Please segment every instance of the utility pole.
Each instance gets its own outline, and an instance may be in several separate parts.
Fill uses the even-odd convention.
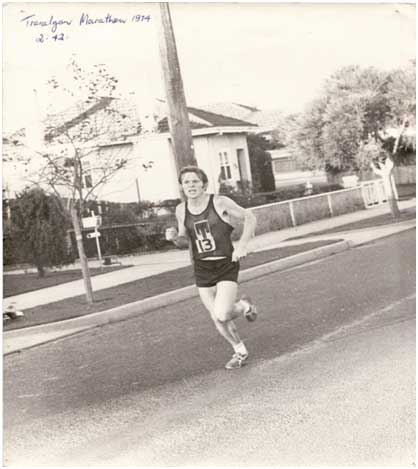
[[[180,68],[171,17],[168,3],[159,3],[161,21],[159,35],[159,44],[161,61],[168,108],[168,119],[169,127],[172,139],[172,145],[177,169],[177,173],[183,166],[190,165],[196,165],[196,161],[194,155],[193,143],[188,114]]]

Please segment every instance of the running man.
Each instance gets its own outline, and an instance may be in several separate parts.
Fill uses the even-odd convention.
[[[208,178],[204,171],[194,166],[186,166],[180,170],[179,181],[186,200],[177,206],[176,213],[178,228],[167,228],[166,239],[173,242],[177,247],[186,247],[191,243],[195,278],[201,300],[211,316],[219,333],[230,343],[234,350],[233,358],[225,365],[228,370],[242,367],[248,359],[248,351],[237,332],[234,320],[242,315],[249,321],[254,321],[257,316],[257,309],[248,296],[244,296],[237,302],[239,263],[247,254],[248,243],[254,234],[256,219],[252,212],[241,207],[228,197],[206,193]],[[244,224],[242,236],[234,249],[231,239],[233,229],[231,218],[242,220]]]

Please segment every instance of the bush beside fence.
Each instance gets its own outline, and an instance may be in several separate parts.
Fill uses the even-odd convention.
[[[369,205],[362,185],[351,188],[262,205],[249,208],[255,215],[257,219],[256,235],[287,228],[364,209]],[[174,216],[164,222],[158,221],[122,227],[112,227],[112,231],[104,227],[100,228],[102,235],[101,239],[106,254],[110,255],[145,252],[151,250],[169,249],[175,247],[170,243],[164,241],[164,228],[175,223]],[[380,181],[367,181],[368,198],[375,193],[375,199],[379,202],[380,196],[376,195],[383,187]],[[94,240],[84,239],[88,257],[95,257],[97,253]],[[242,223],[233,220],[234,229],[233,240],[239,239],[242,233]],[[73,239],[73,249],[75,249],[75,240]],[[130,233],[122,233],[125,229]],[[83,232],[83,238],[88,234]],[[129,242],[125,244],[126,239],[129,238]]]
[[[162,217],[162,219],[150,222],[110,226],[103,226],[99,228],[100,236],[100,245],[103,256],[114,256],[170,249],[176,248],[172,243],[165,240],[164,230],[166,226],[175,224],[174,217]],[[97,257],[97,248],[95,239],[90,239],[86,236],[94,231],[91,229],[82,229],[83,243],[87,257]],[[75,237],[73,230],[68,230],[68,234],[70,239],[72,253],[77,253]]]
[[[385,202],[383,185],[381,180],[373,180],[364,182],[352,188],[339,190],[305,197],[267,204],[249,208],[255,215],[257,219],[256,235],[287,228],[322,219],[337,216],[367,208]],[[100,227],[100,243],[103,256],[113,256],[176,248],[172,243],[165,241],[164,232],[166,227],[176,225],[174,214],[164,217],[159,217],[152,221],[140,223]],[[18,250],[13,242],[15,238],[12,233],[6,230],[4,234],[4,242],[5,252],[3,263],[8,264],[26,261],[17,257]],[[87,234],[92,232],[92,229],[82,229],[83,241],[88,257],[97,257],[96,240],[87,238]],[[77,249],[73,230],[68,230],[69,246],[72,253],[76,257]],[[242,233],[242,224],[234,222],[235,229],[233,233],[233,239],[238,240]]]

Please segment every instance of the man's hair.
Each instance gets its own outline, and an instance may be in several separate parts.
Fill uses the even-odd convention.
[[[199,167],[190,165],[191,166],[186,166],[181,169],[179,173],[178,180],[178,181],[181,185],[183,176],[186,173],[195,173],[204,184],[208,184],[208,178],[205,172],[201,169]]]

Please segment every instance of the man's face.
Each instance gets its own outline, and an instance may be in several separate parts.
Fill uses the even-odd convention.
[[[200,196],[204,193],[206,188],[205,185],[196,173],[192,172],[188,173],[184,173],[182,177],[182,181],[181,185],[184,193],[186,197],[190,199],[194,199]]]

